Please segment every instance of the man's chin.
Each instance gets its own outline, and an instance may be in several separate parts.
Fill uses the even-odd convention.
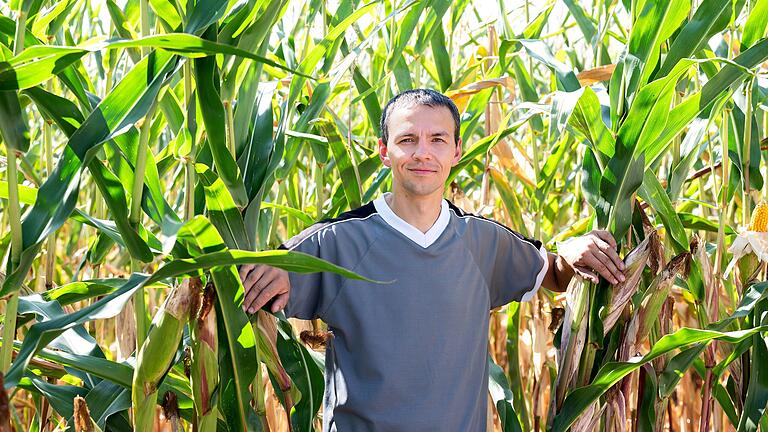
[[[434,185],[434,184],[429,185],[419,184],[405,184],[403,189],[409,194],[413,196],[422,197],[427,197],[436,194],[442,195],[444,187],[443,184]]]

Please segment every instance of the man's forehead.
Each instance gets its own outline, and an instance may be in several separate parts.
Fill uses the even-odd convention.
[[[452,114],[448,108],[440,106],[435,107],[424,105],[412,105],[414,106],[399,107],[392,111],[390,115],[390,128],[400,130],[406,128],[419,128],[430,127],[436,130],[442,130],[452,126],[453,122]]]

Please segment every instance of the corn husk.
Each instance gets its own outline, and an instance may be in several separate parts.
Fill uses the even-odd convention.
[[[73,413],[74,421],[74,430],[77,432],[101,432],[101,429],[93,422],[85,399],[80,396],[76,396],[73,401],[74,409]]]
[[[691,253],[687,252],[674,257],[654,279],[643,295],[639,308],[632,315],[619,350],[619,361],[627,361],[637,353],[639,345],[645,339],[661,313],[661,309],[668,297],[675,278],[678,274],[687,275]]]
[[[276,380],[284,396],[284,406],[287,414],[291,412],[291,408],[301,399],[301,393],[293,385],[290,377],[283,366],[277,351],[277,331],[276,318],[261,309],[257,316],[255,332],[257,336],[257,346],[259,354],[259,358],[264,362],[268,370]]]
[[[768,204],[764,200],[754,210],[751,221],[747,229],[737,235],[728,250],[733,256],[724,273],[726,278],[738,263],[742,284],[747,284],[762,263],[768,262]]]
[[[652,230],[640,244],[627,254],[625,258],[625,269],[623,272],[625,280],[615,286],[611,300],[607,309],[608,313],[602,318],[603,324],[604,335],[607,335],[617,322],[622,312],[632,297],[638,290],[643,271],[651,256],[657,250],[656,246],[659,242],[658,233]]]
[[[192,350],[190,376],[195,405],[195,412],[197,419],[197,431],[202,432],[217,431],[217,403],[214,394],[219,382],[218,367],[218,344],[215,303],[215,292],[212,284],[208,284],[204,293],[203,299],[191,327]]]
[[[559,362],[555,402],[549,411],[559,412],[566,395],[569,390],[574,387],[582,351],[586,341],[586,332],[587,328],[586,321],[588,316],[589,294],[587,283],[579,278],[573,278],[566,292],[565,314],[563,320],[563,328],[558,355]]]
[[[153,430],[158,394],[158,384],[171,366],[183,333],[184,326],[188,320],[191,308],[199,293],[199,287],[194,283],[190,283],[191,279],[185,279],[181,284],[172,289],[165,302],[158,312],[138,355],[132,386],[132,400],[134,411],[134,429],[140,431],[149,431]]]
[[[606,408],[606,405],[598,406],[598,402],[592,403],[572,425],[570,430],[573,432],[592,432],[599,429],[600,420],[603,413]]]

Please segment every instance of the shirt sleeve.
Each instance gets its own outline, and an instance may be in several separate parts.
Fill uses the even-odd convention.
[[[531,300],[538,290],[549,267],[549,263],[546,250],[540,241],[528,238],[496,222],[496,227],[490,244],[495,246],[495,250],[489,283],[491,309],[499,307],[513,301],[523,302]]]
[[[288,272],[291,289],[289,299],[284,311],[287,316],[306,320],[317,318],[323,319],[325,313],[339,292],[343,283],[342,277],[336,274],[327,272],[303,273]],[[337,265],[341,265],[337,251],[336,230],[332,227],[328,228],[320,224],[316,224],[282,244],[280,248],[312,255]]]

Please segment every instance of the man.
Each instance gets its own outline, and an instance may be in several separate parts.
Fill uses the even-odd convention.
[[[380,158],[392,174],[392,192],[334,219],[319,222],[286,242],[283,247],[317,256],[377,281],[394,281],[385,285],[351,280],[330,273],[294,274],[266,266],[242,266],[240,273],[246,292],[243,308],[252,313],[272,300],[272,312],[284,308],[287,315],[305,319],[322,318],[334,335],[327,345],[323,431],[485,431],[488,381],[487,357],[489,310],[509,302],[530,300],[541,285],[556,291],[564,291],[574,274],[597,282],[599,274],[614,284],[624,280],[622,262],[616,252],[616,243],[609,233],[600,230],[567,241],[557,255],[547,252],[539,241],[528,239],[497,222],[466,213],[443,198],[444,185],[451,169],[459,160],[462,152],[458,109],[449,98],[433,90],[417,89],[397,94],[384,109],[381,120]]]

